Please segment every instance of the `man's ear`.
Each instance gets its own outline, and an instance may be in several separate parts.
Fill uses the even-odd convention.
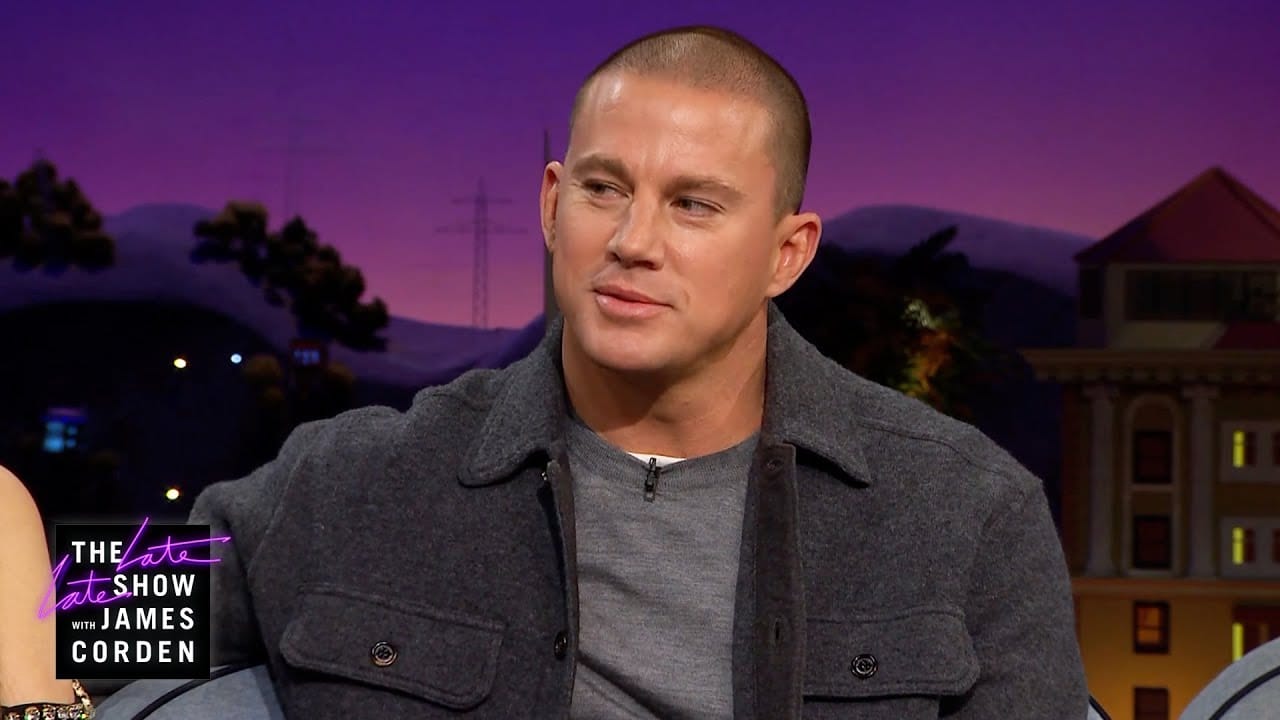
[[[770,298],[777,297],[793,285],[815,257],[822,231],[821,218],[814,211],[789,215],[778,224],[777,242],[772,276],[765,295]]]
[[[552,161],[545,166],[539,197],[541,226],[544,237],[544,245],[549,253],[555,253],[555,224],[558,198],[560,189],[560,181],[563,171],[563,165],[558,161]]]

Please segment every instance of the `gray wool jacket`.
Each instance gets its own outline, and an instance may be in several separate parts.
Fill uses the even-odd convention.
[[[566,406],[559,352],[563,320],[556,320],[534,352],[503,370],[472,370],[448,384],[420,390],[408,411],[369,407],[297,427],[274,460],[241,479],[212,484],[199,495],[190,518],[234,539],[217,547],[213,576],[214,664],[265,661],[287,717],[567,718],[574,680],[578,623],[572,483],[563,441]],[[749,475],[734,613],[733,664],[734,717],[740,720],[987,718],[1078,720],[1086,715],[1088,699],[1074,625],[1068,573],[1040,481],[978,430],[840,367],[799,336],[770,302],[764,422]]]

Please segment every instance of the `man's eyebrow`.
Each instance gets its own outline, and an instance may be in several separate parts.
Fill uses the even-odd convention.
[[[668,193],[674,193],[692,190],[718,192],[728,196],[732,200],[741,200],[745,194],[729,182],[717,177],[705,175],[683,175],[674,179],[666,189]],[[623,163],[616,157],[602,154],[593,154],[584,157],[574,164],[573,175],[580,176],[596,171],[603,171],[616,177],[627,184],[633,184],[630,174]]]
[[[673,193],[694,190],[706,191],[723,194],[733,201],[741,200],[744,196],[743,192],[725,180],[712,176],[695,176],[685,175],[677,178],[670,184],[669,191]]]
[[[621,160],[613,156],[595,153],[584,157],[574,163],[572,174],[579,177],[592,172],[601,171],[615,176],[627,184],[632,184],[632,179],[630,174]]]

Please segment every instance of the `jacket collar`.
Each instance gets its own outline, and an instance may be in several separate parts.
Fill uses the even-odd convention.
[[[857,419],[858,396],[869,382],[828,359],[791,327],[773,301],[769,301],[765,401],[761,443],[784,442],[818,456],[861,484],[870,484],[871,479],[861,443],[864,436]],[[551,322],[536,350],[506,368],[506,377],[470,451],[469,460],[460,471],[459,482],[467,486],[483,486],[507,479],[534,454],[545,453],[548,458],[558,458],[562,447],[567,408],[560,352],[564,318],[559,316]]]

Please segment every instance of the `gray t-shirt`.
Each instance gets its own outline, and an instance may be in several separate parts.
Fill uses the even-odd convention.
[[[580,608],[579,654],[571,709],[573,719],[731,718],[733,714],[732,669],[732,637],[737,576],[747,478],[759,433],[726,450],[685,460],[622,451],[572,417],[568,434],[569,463],[574,485]],[[656,480],[650,470],[649,457],[657,457]],[[646,479],[653,479],[651,500],[646,493]]]

